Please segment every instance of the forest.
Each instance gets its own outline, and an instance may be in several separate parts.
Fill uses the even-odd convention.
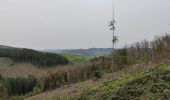
[[[59,55],[52,53],[45,53],[29,49],[22,48],[24,49],[18,48],[0,48],[0,57],[7,57],[11,59],[15,62],[22,62],[31,63],[40,67],[61,65],[65,65],[69,63],[68,59],[60,55]]]

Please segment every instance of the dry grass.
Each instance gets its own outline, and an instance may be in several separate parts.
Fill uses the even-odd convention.
[[[51,72],[55,73],[63,71],[67,71],[72,69],[76,69],[81,66],[79,65],[71,65],[55,66],[48,68],[39,68],[36,66],[32,64],[28,63],[15,63],[11,60],[7,58],[4,58],[0,57],[0,75],[7,77],[27,77],[28,75],[32,75],[38,78],[40,78],[46,76],[48,72]]]
[[[2,76],[9,77],[27,77],[28,75],[32,75],[38,78],[42,77],[46,75],[46,71],[40,69],[35,67],[34,65],[26,63],[22,63],[18,64],[19,63],[14,63],[14,62],[7,58],[0,58],[0,73]]]

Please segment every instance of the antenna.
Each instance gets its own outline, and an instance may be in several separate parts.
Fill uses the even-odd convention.
[[[169,25],[170,27],[170,24]],[[170,31],[169,30],[169,32],[170,32]]]
[[[115,22],[114,9],[114,2],[112,0],[112,10],[113,10],[112,14],[113,12],[112,21],[109,22],[110,30],[112,30],[113,34],[112,44],[113,52],[114,50],[114,46],[118,40],[116,36],[115,35]],[[111,66],[112,70],[113,73],[113,65],[114,67],[113,63],[114,65],[113,58],[114,60],[114,55],[112,53],[112,68]]]
[[[115,35],[115,23],[114,10],[114,3],[113,1],[112,6],[113,12],[112,21],[109,22],[110,30],[114,31],[113,32],[113,37],[112,44],[113,42],[113,47],[114,49],[114,45],[115,45],[117,41],[117,37]]]

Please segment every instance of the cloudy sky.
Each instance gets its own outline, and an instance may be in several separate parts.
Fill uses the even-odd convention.
[[[0,44],[12,46],[17,47],[23,47],[37,49],[50,49],[67,48],[65,49],[74,48],[80,48],[103,47],[111,47],[112,33],[109,29],[108,23],[112,18],[112,0],[0,0]],[[128,44],[145,39],[152,40],[153,36],[170,31],[170,0],[114,0],[115,13],[116,25],[116,35],[119,36],[119,41],[115,47],[121,47]]]

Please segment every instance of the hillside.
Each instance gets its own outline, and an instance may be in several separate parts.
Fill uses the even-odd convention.
[[[39,79],[47,77],[49,72],[56,73],[60,73],[64,71],[75,69],[79,69],[79,67],[84,68],[85,66],[77,64],[73,65],[67,64],[69,65],[63,65],[51,67],[40,67],[40,68],[30,63],[18,63],[14,62],[10,59],[5,57],[0,57],[0,76],[9,77],[28,77],[30,75],[35,77]]]
[[[94,56],[92,57],[96,56],[100,56],[107,55],[111,53],[113,49],[111,48],[92,48],[88,49],[65,49],[51,50],[41,50],[45,52],[59,53],[72,54],[77,55],[90,56]]]
[[[0,75],[6,77],[26,77],[30,75],[32,75],[38,78],[43,77],[45,76],[47,72],[46,71],[36,67],[35,65],[28,63],[14,63],[11,59],[3,57],[0,57]]]
[[[102,0],[0,0],[0,85],[0,100],[170,100],[170,12],[170,0]]]
[[[8,46],[2,45],[0,45],[0,48],[13,48]]]
[[[143,71],[139,73],[137,73],[129,74],[116,80],[104,83],[98,86],[96,86],[84,91],[80,94],[79,99],[80,100],[100,100],[98,99],[107,100],[149,100],[168,100],[170,97],[170,64],[166,64],[159,66],[159,68]]]
[[[169,62],[170,58],[169,54],[170,46],[170,35],[168,34],[163,36],[159,36],[152,41],[145,40],[140,42],[135,43],[127,47],[115,50],[111,55],[95,57],[81,64],[77,64],[63,65],[60,67],[41,67],[37,69],[34,69],[36,72],[41,74],[41,78],[37,78],[35,73],[28,74],[24,72],[25,70],[21,70],[23,75],[16,76],[15,78],[7,76],[7,75],[2,77],[3,83],[8,90],[6,93],[8,94],[7,98],[13,100],[24,99],[28,98],[28,100],[77,100],[115,100],[120,99],[124,100],[151,98],[155,94],[159,95],[160,99],[169,98],[169,68],[170,64]],[[10,56],[12,63],[8,65],[9,70],[15,71],[14,67],[19,63],[15,59],[23,60],[23,64],[27,63],[29,57],[32,58],[28,55],[36,54],[32,57],[40,57],[46,60],[41,60],[47,64],[49,59],[50,63],[48,64],[54,64],[52,59],[55,54],[38,52],[37,56],[37,51],[25,49],[15,49],[16,51],[12,52],[13,49],[4,49],[4,47],[1,51],[2,57]],[[62,54],[68,57],[73,58],[73,55]],[[42,62],[35,59],[35,65]],[[20,58],[20,55],[17,54],[25,55],[24,58]],[[28,77],[23,76],[26,74]],[[45,54],[45,57],[41,56]],[[75,58],[79,58],[76,55]],[[21,68],[15,68],[20,70]],[[22,68],[24,69],[24,64]],[[1,62],[5,62],[5,60]],[[155,98],[158,96],[154,96]],[[44,75],[43,70],[45,73]],[[30,69],[29,68],[28,73]]]
[[[21,63],[23,62],[27,63],[31,63],[35,65],[40,67],[45,66],[52,66],[61,65],[65,65],[69,63],[67,58],[63,57],[63,56],[52,53],[48,53],[40,52],[35,50],[23,48],[15,48],[4,46],[0,46],[0,57],[5,57],[9,58],[15,62]]]
[[[83,55],[69,54],[63,53],[61,53],[59,54],[66,58],[71,62],[74,64],[81,64],[86,62],[89,58],[89,57]]]
[[[44,100],[130,100],[134,99],[141,100],[169,100],[166,98],[170,98],[170,88],[169,84],[170,68],[170,63],[168,62],[169,63],[162,64],[158,66],[152,65],[154,66],[132,66],[131,68],[127,68],[113,74],[108,74],[102,77],[100,80],[96,81],[90,80],[71,85],[60,88],[53,91],[46,92],[29,98],[25,100],[35,100],[39,99]]]

